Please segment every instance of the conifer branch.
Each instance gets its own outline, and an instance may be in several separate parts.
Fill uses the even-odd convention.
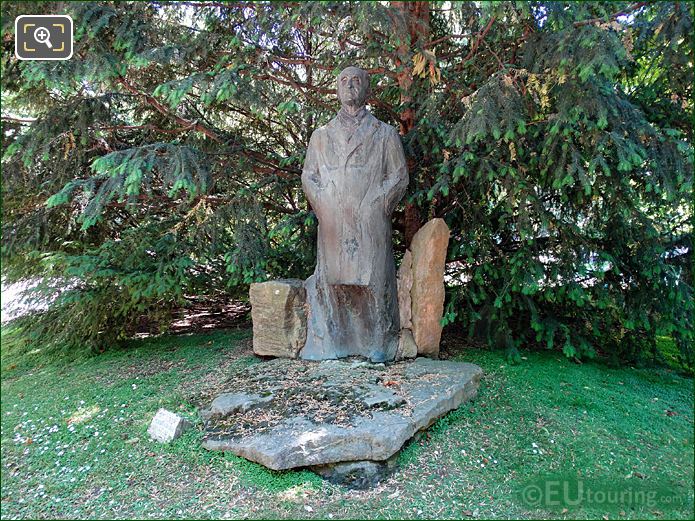
[[[645,0],[644,2],[639,2],[633,5],[622,11],[618,12],[612,14],[607,17],[600,17],[576,22],[572,25],[578,27],[590,24],[605,22],[628,14],[648,4]]]
[[[187,129],[192,129],[200,132],[207,136],[216,142],[223,143],[223,139],[214,131],[201,124],[196,121],[190,121],[175,114],[152,96],[142,92],[132,85],[123,77],[119,77],[117,80],[125,89],[131,93],[142,97],[150,106],[154,107],[157,111],[166,116],[172,118]]]
[[[447,35],[431,41],[425,44],[423,48],[430,48],[448,40],[470,38],[480,33],[469,33],[467,34],[457,34]]]
[[[23,124],[30,124],[36,121],[36,118],[16,118],[7,116],[3,116],[0,118],[4,121],[15,122]]]
[[[122,85],[130,92],[144,98],[148,104],[152,106],[162,114],[172,118],[184,126],[184,130],[189,129],[196,130],[204,134],[212,139],[217,143],[224,144],[224,140],[214,131],[196,121],[190,121],[173,113],[165,106],[152,96],[142,92],[128,82],[123,77],[119,77],[117,81]],[[261,164],[265,165],[271,169],[273,173],[282,176],[295,176],[302,173],[300,170],[287,167],[281,167],[268,160],[263,154],[244,148],[240,148],[236,150]]]

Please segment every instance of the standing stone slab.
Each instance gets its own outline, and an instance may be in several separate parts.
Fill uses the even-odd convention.
[[[449,236],[449,231],[448,227],[443,219],[437,218],[425,224],[415,235],[411,243],[413,279],[411,292],[412,306],[412,331],[418,350],[418,354],[437,358],[439,351],[439,345],[442,329],[440,321],[443,315],[445,294],[444,279],[444,274]]]
[[[412,329],[411,296],[411,291],[413,282],[412,265],[412,254],[410,250],[406,250],[397,274],[398,290],[398,298],[400,321],[400,325],[401,329]]]
[[[179,437],[183,432],[191,427],[190,422],[180,416],[165,409],[161,408],[156,413],[148,429],[148,433],[152,439],[161,442],[170,442]]]
[[[306,311],[305,307],[306,295],[302,281],[294,279],[285,279],[251,284],[249,294],[252,307],[253,337],[253,350],[257,355],[290,358],[295,358],[304,345],[306,338]]]

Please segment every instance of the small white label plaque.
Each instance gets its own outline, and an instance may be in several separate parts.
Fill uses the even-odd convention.
[[[170,442],[177,438],[186,430],[190,427],[190,423],[185,419],[178,415],[162,408],[158,410],[152,421],[148,430],[148,433],[152,439],[162,442]]]

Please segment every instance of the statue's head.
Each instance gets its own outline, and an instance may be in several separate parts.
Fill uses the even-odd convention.
[[[369,79],[367,72],[359,68],[350,66],[346,68],[339,74],[337,82],[337,92],[338,98],[343,106],[359,107],[364,106],[371,93]]]

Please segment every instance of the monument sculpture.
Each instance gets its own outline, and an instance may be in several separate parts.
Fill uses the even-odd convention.
[[[397,453],[406,442],[443,415],[476,396],[483,370],[469,363],[438,360],[445,289],[444,280],[449,230],[443,219],[433,219],[417,232],[401,263],[397,280],[392,245],[391,214],[407,188],[408,176],[402,145],[395,129],[372,116],[365,107],[370,92],[367,72],[350,66],[339,74],[337,92],[342,106],[336,117],[311,135],[302,176],[302,187],[319,222],[316,270],[307,280],[287,279],[251,284],[249,295],[252,307],[254,353],[275,359],[250,366],[229,379],[221,393],[200,413],[205,423],[204,447],[211,450],[227,450],[272,469],[309,468],[331,481],[358,488],[372,486],[395,470]]]
[[[402,146],[397,131],[370,114],[365,105],[370,93],[369,79],[366,72],[356,67],[348,67],[338,76],[337,93],[342,106],[338,115],[326,125],[316,130],[311,137],[302,176],[303,189],[318,219],[318,252],[315,272],[305,283],[308,310],[306,342],[300,354],[301,358],[313,360],[332,359],[358,355],[376,362],[393,361],[398,344],[399,318],[395,269],[392,247],[391,213],[404,194],[408,183],[408,175]]]

